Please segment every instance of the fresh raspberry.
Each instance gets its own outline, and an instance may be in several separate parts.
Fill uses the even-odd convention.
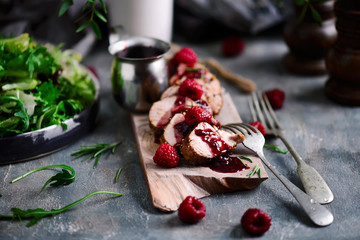
[[[204,204],[197,198],[192,196],[187,196],[180,205],[178,209],[178,216],[181,221],[185,223],[195,223],[199,221],[203,218],[205,217],[206,212],[206,208]]]
[[[245,45],[242,39],[238,37],[227,37],[222,43],[222,52],[224,56],[231,57],[238,55],[243,52]]]
[[[193,79],[191,79],[189,78],[182,82],[179,88],[178,93],[181,95],[186,96],[194,100],[196,100],[200,99],[203,93],[202,87]]]
[[[153,158],[154,162],[160,166],[170,168],[175,167],[179,164],[180,158],[177,152],[174,147],[166,143],[164,143],[159,146],[159,147],[156,151],[156,152]]]
[[[281,109],[283,104],[283,102],[285,98],[285,94],[282,90],[278,89],[274,89],[266,91],[264,93],[267,97],[273,109]]]
[[[268,214],[263,211],[259,209],[249,209],[245,212],[243,216],[242,215],[241,224],[243,229],[250,234],[259,236],[266,232],[270,227],[271,225],[271,218]]]
[[[205,109],[201,107],[196,106],[192,106],[186,113],[185,118],[186,125],[187,124],[190,126],[194,126],[199,123],[202,122],[204,122],[211,123],[213,117],[211,113]]]
[[[258,121],[252,122],[249,124],[255,127],[265,136],[266,132],[265,128],[261,122]]]
[[[195,66],[194,65],[197,61],[198,60],[197,55],[192,49],[188,47],[184,47],[175,54],[172,59],[173,63],[173,64],[178,65],[181,63],[185,63],[187,66],[191,67]]]

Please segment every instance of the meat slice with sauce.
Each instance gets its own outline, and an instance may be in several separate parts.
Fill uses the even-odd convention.
[[[207,109],[214,115],[215,115],[219,114],[223,105],[223,101],[220,82],[213,74],[211,78],[211,79],[207,81],[201,79],[197,79],[195,80],[202,88],[204,92],[203,97],[202,95],[201,101],[198,102],[199,105],[203,105],[207,106]],[[181,83],[186,79],[184,77],[179,83],[179,85],[175,85],[171,86],[165,90],[161,96],[161,99],[168,98],[166,97],[177,95],[178,93],[179,87]]]
[[[171,119],[167,126],[164,129],[163,136],[162,134],[161,141],[163,143],[167,143],[175,147],[179,146],[190,130],[190,128],[185,122],[185,114],[183,113],[176,113]]]
[[[216,128],[205,122],[200,122],[183,141],[180,148],[181,153],[186,160],[193,165],[200,165],[208,163],[214,158],[220,155],[225,154],[235,148],[237,144],[242,142],[246,138],[241,134],[233,134]]]
[[[150,108],[149,115],[150,126],[156,131],[158,131],[164,128],[169,122],[172,116],[174,116],[176,113],[183,112],[188,108],[191,106],[195,105],[195,102],[189,98],[181,96],[171,96],[166,98],[165,98],[153,103],[152,107]]]

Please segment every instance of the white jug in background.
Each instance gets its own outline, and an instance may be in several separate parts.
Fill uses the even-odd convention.
[[[171,41],[172,34],[173,14],[173,0],[108,0],[109,22],[111,27],[115,27],[121,25],[128,34],[135,36],[144,36],[156,38],[167,42]]]

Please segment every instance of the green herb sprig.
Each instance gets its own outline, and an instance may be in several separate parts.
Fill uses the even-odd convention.
[[[70,155],[76,157],[74,158],[79,158],[85,156],[87,156],[81,161],[92,160],[90,159],[95,159],[94,167],[95,169],[101,156],[104,152],[111,151],[112,155],[114,153],[116,148],[121,142],[116,142],[110,144],[98,143],[93,145],[87,146],[82,146],[81,145],[79,149],[73,150],[76,151]]]
[[[269,149],[275,152],[282,153],[280,154],[285,154],[288,152],[286,151],[281,149],[281,147],[280,149],[278,145],[272,145],[264,144],[264,148]]]
[[[115,180],[114,178],[114,182],[115,184],[118,180],[122,171],[122,168],[119,168],[116,173]]]
[[[90,197],[97,194],[109,194],[119,196],[123,196],[121,195],[123,194],[119,193],[104,191],[97,191],[91,193],[80,199],[62,208],[58,209],[52,209],[49,211],[47,211],[41,208],[24,210],[17,208],[10,208],[14,215],[0,215],[0,219],[5,219],[18,220],[22,223],[22,219],[30,219],[30,222],[26,226],[30,227],[38,223],[42,218],[50,216],[54,216],[61,213],[78,204],[84,201]]]
[[[247,164],[242,161],[245,160],[246,160],[250,162],[250,163],[254,162],[248,157],[252,156],[250,157],[255,157],[255,155],[236,155],[236,156],[241,162],[244,166],[247,166]]]
[[[31,174],[42,170],[53,168],[62,168],[62,172],[56,174],[47,180],[45,184],[43,186],[39,193],[41,193],[49,183],[51,187],[52,186],[69,185],[75,181],[75,171],[72,167],[67,165],[62,164],[60,165],[51,165],[42,167],[32,170],[13,180],[10,182],[13,183],[22,179]]]
[[[302,7],[300,14],[297,20],[299,23],[302,22],[309,8],[311,12],[313,20],[320,25],[322,24],[322,19],[318,11],[314,8],[313,4],[316,4],[326,2],[330,0],[295,0],[296,5],[300,7]],[[279,5],[284,0],[277,0],[276,4]]]
[[[81,20],[86,17],[90,18],[84,22],[81,26],[77,28],[76,32],[80,32],[82,31],[90,25],[92,29],[96,36],[101,40],[102,36],[99,26],[95,20],[94,20],[96,16],[99,20],[100,20],[106,23],[107,21],[106,17],[95,8],[96,0],[87,0],[82,9],[82,16],[76,20],[75,21],[75,22],[79,22]],[[60,17],[62,16],[68,11],[69,7],[73,5],[73,0],[63,0],[59,10],[58,15]],[[104,14],[107,14],[107,10],[103,0],[99,0],[100,3]]]
[[[248,176],[250,179],[255,173],[258,174],[259,178],[261,178],[261,169],[256,165],[253,170],[249,172],[246,176]]]

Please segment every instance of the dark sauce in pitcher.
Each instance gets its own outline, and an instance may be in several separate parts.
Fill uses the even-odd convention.
[[[155,57],[164,53],[160,48],[149,46],[139,45],[136,45],[125,48],[124,50],[123,50],[116,53],[116,56],[120,58],[131,58],[135,59],[144,58],[150,58]]]

